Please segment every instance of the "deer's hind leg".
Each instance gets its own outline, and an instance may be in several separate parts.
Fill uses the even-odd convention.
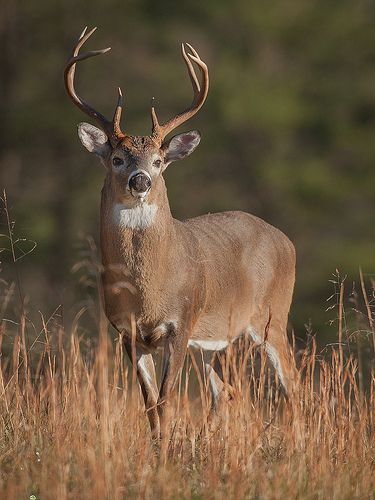
[[[286,332],[286,325],[277,324],[271,322],[270,324],[265,343],[265,350],[276,372],[281,383],[287,398],[291,398],[295,392],[298,382],[298,377],[299,377],[292,351]]]
[[[209,391],[210,402],[210,408],[209,419],[211,419],[218,411],[221,402],[228,400],[233,391],[232,387],[230,385],[230,373],[226,377],[226,372],[227,354],[225,349],[217,350],[205,349],[194,346],[200,342],[192,342],[189,348],[190,356],[195,359],[195,364],[200,373],[196,375],[206,382],[206,387]]]
[[[283,388],[289,410],[291,428],[293,429],[293,435],[295,440],[296,446],[301,447],[303,443],[303,436],[301,424],[299,417],[298,405],[299,401],[299,374],[290,344],[289,344],[286,332],[286,326],[275,324],[270,324],[266,346],[266,351],[269,358],[275,368]]]

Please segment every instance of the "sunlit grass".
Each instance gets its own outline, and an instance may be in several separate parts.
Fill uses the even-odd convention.
[[[151,440],[147,419],[138,387],[133,387],[119,340],[113,347],[104,330],[94,352],[82,354],[77,332],[72,330],[68,349],[58,340],[61,332],[50,330],[46,324],[43,334],[44,347],[37,358],[32,358],[23,344],[22,328],[15,341],[11,359],[1,358],[0,387],[1,437],[0,446],[1,481],[0,488],[2,498],[93,498],[163,497],[182,498],[365,498],[375,492],[374,468],[375,450],[374,414],[375,408],[375,377],[369,381],[367,394],[360,393],[357,380],[357,363],[349,357],[341,363],[340,352],[333,350],[327,360],[317,359],[314,348],[302,354],[301,368],[302,380],[299,395],[293,406],[286,404],[264,363],[257,374],[237,361],[235,388],[230,402],[223,402],[215,419],[208,420],[209,399],[204,380],[200,380],[201,397],[189,397],[188,382],[194,369],[188,359],[174,397],[168,433],[164,438],[164,453],[160,453]],[[250,349],[250,366],[255,353]]]
[[[357,315],[356,335],[348,335],[348,321],[355,322],[344,308],[344,281],[336,280],[335,308],[338,343],[327,347],[318,354],[314,338],[296,354],[300,375],[299,389],[293,400],[287,403],[282,395],[278,381],[268,367],[263,350],[247,345],[223,360],[224,373],[229,374],[233,385],[229,401],[223,400],[214,418],[210,418],[210,399],[206,381],[196,369],[199,360],[188,357],[174,393],[167,429],[160,449],[152,441],[140,391],[124,352],[120,335],[115,341],[109,336],[105,319],[101,313],[90,336],[98,340],[89,345],[82,324],[81,312],[66,331],[56,319],[56,311],[49,317],[40,316],[39,327],[29,319],[17,266],[17,255],[14,251],[15,285],[1,282],[0,357],[0,498],[60,499],[182,498],[335,498],[339,499],[372,498],[375,493],[375,377],[371,365],[364,366],[364,356],[374,358],[374,283],[368,285],[360,274],[360,288],[363,313],[359,311],[359,294],[355,297],[351,313]],[[10,313],[12,302],[18,305],[18,313]],[[10,249],[15,241],[9,227]]]

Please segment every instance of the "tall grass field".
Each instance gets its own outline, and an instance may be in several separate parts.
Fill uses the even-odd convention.
[[[263,349],[243,344],[220,359],[231,387],[214,414],[210,413],[211,402],[207,382],[199,369],[199,356],[188,355],[173,396],[166,433],[160,447],[152,442],[147,417],[134,371],[123,350],[121,335],[110,333],[103,314],[99,311],[94,329],[89,332],[82,326],[85,314],[82,309],[67,329],[60,320],[61,308],[49,315],[40,312],[38,320],[30,319],[20,274],[16,240],[10,223],[2,245],[8,252],[14,280],[0,280],[0,499],[125,499],[129,498],[260,499],[334,499],[375,498],[375,378],[372,363],[375,337],[374,304],[375,284],[360,274],[357,297],[352,304],[349,318],[345,300],[350,291],[343,281],[338,282],[332,313],[337,325],[337,341],[319,348],[313,335],[304,346],[292,342],[300,377],[298,391],[289,402],[284,399],[277,377],[267,363]]]

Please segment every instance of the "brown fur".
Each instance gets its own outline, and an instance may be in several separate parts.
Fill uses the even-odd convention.
[[[286,391],[290,391],[295,373],[286,335],[286,324],[294,286],[295,254],[293,245],[283,233],[255,216],[241,212],[233,212],[205,215],[182,222],[172,218],[162,173],[156,174],[150,164],[155,155],[163,155],[147,138],[132,138],[131,149],[121,143],[119,148],[132,164],[127,174],[116,174],[110,166],[110,158],[119,153],[114,150],[106,161],[108,171],[102,192],[101,219],[101,246],[104,270],[103,283],[105,310],[110,321],[119,331],[125,331],[129,343],[131,334],[131,315],[135,315],[137,327],[137,349],[145,354],[152,353],[159,345],[174,350],[175,366],[167,365],[160,400],[166,398],[182,365],[189,338],[199,340],[225,340],[238,337],[250,326],[255,329],[258,335],[277,350],[285,378]],[[123,194],[129,172],[140,167],[151,175],[153,183],[146,202],[158,205],[154,223],[146,229],[119,228],[113,217],[115,203],[136,203]],[[154,413],[150,418],[154,432],[160,432],[157,418]],[[119,282],[128,284],[128,287],[118,287]],[[268,338],[263,338],[268,327]],[[152,393],[157,393],[154,385]]]
[[[132,319],[136,319],[136,358],[138,375],[144,397],[153,435],[159,437],[165,404],[184,360],[189,339],[197,341],[231,341],[244,334],[251,334],[256,343],[263,343],[281,378],[286,391],[291,392],[296,374],[286,335],[286,325],[294,286],[295,258],[294,247],[285,235],[259,218],[240,212],[206,215],[182,222],[172,218],[162,172],[169,164],[190,154],[199,144],[200,134],[196,131],[176,136],[166,143],[162,141],[172,130],[192,117],[202,106],[207,96],[209,80],[207,67],[192,46],[182,44],[182,54],[192,85],[194,97],[190,107],[161,125],[152,106],[153,131],[151,136],[131,136],[121,131],[122,95],[120,89],[113,121],[108,120],[77,95],[74,84],[76,62],[105,53],[108,49],[79,54],[80,49],[96,29],[89,32],[83,31],[65,68],[64,76],[67,92],[74,104],[100,124],[101,130],[87,124],[79,124],[79,134],[84,147],[100,156],[107,169],[107,174],[102,192],[101,215],[101,245],[103,265],[103,298],[107,317],[117,330],[125,333],[125,346],[131,358]],[[157,387],[152,353],[159,345],[164,348],[163,372],[160,391]],[[209,377],[221,388],[218,376],[214,371]],[[194,65],[200,70],[201,82],[197,78]],[[139,189],[147,189],[151,189],[140,194]]]

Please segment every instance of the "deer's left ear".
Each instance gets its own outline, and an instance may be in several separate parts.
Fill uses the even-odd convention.
[[[162,145],[162,149],[164,152],[164,164],[165,168],[171,163],[182,158],[186,157],[192,153],[200,143],[201,135],[197,130],[192,131],[176,135],[167,142]]]

